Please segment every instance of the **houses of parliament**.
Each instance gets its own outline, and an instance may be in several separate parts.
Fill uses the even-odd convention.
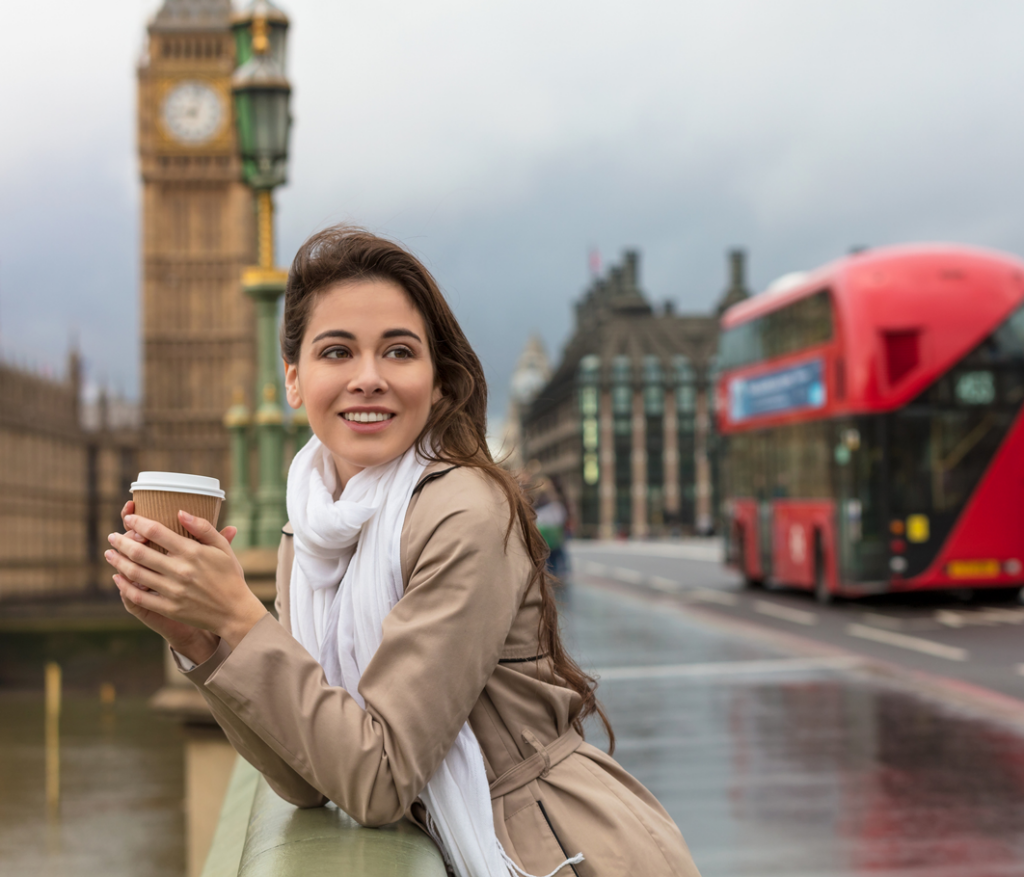
[[[11,365],[0,365],[0,584],[0,601],[114,591],[103,555],[107,533],[120,528],[119,512],[140,469],[194,472],[229,481],[228,433],[222,421],[231,404],[243,400],[252,408],[256,367],[254,306],[240,285],[243,267],[255,262],[257,243],[252,190],[243,182],[230,83],[236,65],[231,0],[166,0],[148,24],[144,52],[137,71],[137,151],[142,194],[141,256],[142,398],[137,410],[103,397],[86,408],[81,405],[81,363],[72,351],[63,380],[54,380]]]

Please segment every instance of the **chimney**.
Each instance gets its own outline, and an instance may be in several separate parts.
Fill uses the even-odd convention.
[[[749,297],[749,292],[747,291],[745,278],[746,256],[745,250],[738,248],[728,251],[729,273],[729,284],[716,310],[719,316],[731,306]]]
[[[639,255],[638,250],[625,250],[624,257],[624,283],[625,291],[633,292],[639,289]]]
[[[745,291],[745,251],[741,249],[734,249],[729,251],[730,273],[730,289],[741,290]]]

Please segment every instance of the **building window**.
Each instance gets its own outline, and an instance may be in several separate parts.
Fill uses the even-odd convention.
[[[647,519],[650,526],[659,531],[665,524],[664,495],[664,375],[660,360],[655,356],[646,356],[643,363],[643,394],[645,421],[646,477],[647,493]]]
[[[677,431],[679,507],[679,521],[684,526],[692,527],[695,522],[696,500],[696,462],[695,458],[696,416],[696,374],[687,357],[680,355],[673,357],[673,367],[675,382]]]
[[[582,535],[595,535],[599,524],[600,506],[599,493],[600,471],[599,453],[600,449],[600,429],[599,425],[600,403],[599,377],[600,373],[600,359],[592,354],[582,358],[578,373],[582,455],[582,487],[580,497],[580,522]]]
[[[632,364],[629,357],[620,355],[614,358],[612,365],[612,405],[614,445],[615,525],[618,532],[627,533],[632,525],[632,409],[633,403]]]

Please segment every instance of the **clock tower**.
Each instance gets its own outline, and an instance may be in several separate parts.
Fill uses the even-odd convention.
[[[243,267],[256,262],[256,236],[252,190],[244,183],[233,115],[231,79],[235,66],[230,0],[166,0],[148,27],[148,48],[138,70],[138,141],[143,189],[142,212],[143,435],[139,468],[185,472],[216,477],[225,485],[229,476],[228,435],[222,420],[231,403],[244,399],[252,406],[250,390],[255,378],[255,320],[252,300],[243,293],[240,281]]]

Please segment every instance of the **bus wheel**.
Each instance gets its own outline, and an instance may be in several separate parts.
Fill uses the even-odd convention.
[[[814,540],[815,574],[814,596],[817,602],[822,605],[828,605],[833,602],[834,596],[829,588],[824,564],[823,553],[821,546],[820,536],[816,531]]]

